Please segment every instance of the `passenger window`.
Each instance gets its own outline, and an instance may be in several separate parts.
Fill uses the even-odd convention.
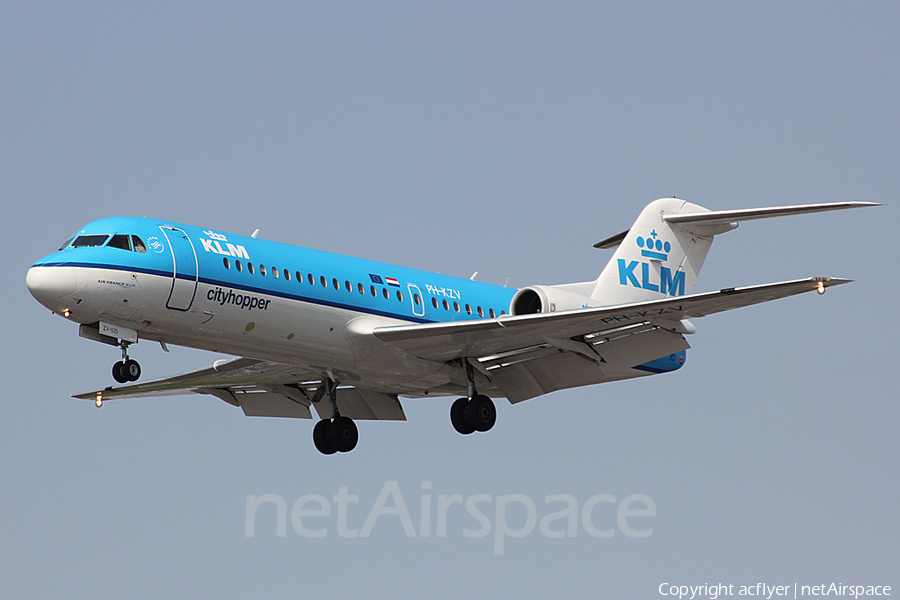
[[[287,281],[290,281],[291,279],[291,275],[289,270],[288,269],[284,269],[284,276]]]
[[[453,305],[455,312],[459,313],[460,311],[460,307],[458,303],[459,302],[454,301]]]
[[[315,285],[315,281],[313,275],[310,273],[308,273],[308,283],[311,285]]]
[[[263,265],[261,264],[259,268],[260,273],[262,276],[266,276],[267,272],[265,265]]]
[[[389,299],[389,292],[387,288],[382,288],[382,292],[385,299]]]
[[[469,304],[467,303],[465,306],[466,313],[469,315],[472,315],[472,310]]]
[[[495,318],[496,316],[495,312],[493,308],[489,309],[489,314],[491,318]]]
[[[352,287],[349,281],[347,280],[345,280],[345,288],[347,292],[352,292]]]
[[[82,235],[75,238],[75,239],[72,243],[72,247],[87,247],[102,246],[109,239],[109,235]]]
[[[279,271],[276,267],[272,267],[271,270],[271,272],[274,278],[277,279],[279,278]]]
[[[358,286],[358,290],[361,295],[364,295],[365,293],[365,289],[362,283],[359,283]]]
[[[449,304],[447,300],[445,299],[442,301],[444,310],[449,310]]]
[[[254,267],[252,263],[248,262],[247,264],[249,273],[252,274],[254,274]]]
[[[334,289],[338,290],[340,289],[340,285],[337,279],[333,277],[332,282],[332,286],[333,284]]]
[[[132,242],[134,251],[140,253],[146,253],[146,247],[142,240],[137,235],[132,235]]]
[[[376,289],[374,285],[371,285],[370,288],[371,293],[373,297],[377,297],[377,293]]]
[[[107,246],[126,250],[131,252],[131,244],[130,239],[128,235],[120,234],[115,234],[112,238]]]
[[[403,296],[402,292],[399,290],[397,290],[396,294],[398,301],[403,302],[404,299]]]
[[[414,293],[413,296],[414,305],[419,306],[421,302],[420,298],[418,294]]]
[[[303,283],[304,279],[302,273],[298,271],[295,272],[296,280],[299,283]]]
[[[320,281],[321,285],[323,288],[327,288],[328,286],[326,278],[324,276],[320,276]]]
[[[484,311],[482,307],[480,306],[477,307],[477,312],[479,316],[480,317],[484,317]]]
[[[223,262],[224,266],[226,269],[230,269],[230,262],[228,258],[227,257],[223,257]]]
[[[236,270],[239,272],[242,272],[242,263],[238,260],[236,260],[235,263]]]
[[[434,308],[437,309],[438,307],[438,303],[437,298],[433,297],[432,297],[432,303]]]

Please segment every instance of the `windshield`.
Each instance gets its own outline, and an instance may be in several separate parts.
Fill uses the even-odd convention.
[[[72,243],[72,247],[78,247],[101,246],[106,242],[110,235],[82,235],[75,238],[74,242]]]

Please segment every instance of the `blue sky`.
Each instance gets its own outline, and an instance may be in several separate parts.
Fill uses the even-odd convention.
[[[0,5],[0,193],[3,203],[5,333],[0,363],[7,392],[0,427],[0,589],[9,597],[190,597],[343,593],[375,597],[472,595],[657,597],[659,584],[845,583],[898,586],[898,404],[891,359],[896,353],[897,161],[900,156],[898,7],[890,2],[790,4],[580,3],[252,3],[28,3]],[[76,329],[36,304],[23,285],[26,269],[88,221],[111,215],[147,215],[232,231],[401,264],[516,286],[594,279],[611,255],[590,245],[629,226],[646,203],[672,194],[712,209],[848,200],[882,201],[881,208],[748,223],[715,241],[696,291],[819,275],[855,278],[853,285],[697,320],[686,367],[674,374],[556,393],[515,406],[498,402],[498,424],[490,434],[463,438],[449,426],[449,398],[405,402],[408,423],[362,423],[360,447],[348,456],[322,457],[311,446],[311,421],[249,419],[217,399],[201,396],[107,403],[101,411],[68,395],[108,385],[116,350],[78,338]],[[259,509],[254,537],[245,536],[247,497],[275,494],[290,508],[303,496],[358,495],[346,518],[360,530],[386,484],[394,480],[417,527],[422,497],[486,495],[494,530],[482,539],[463,535],[479,525],[465,510],[451,513],[446,537],[406,537],[400,518],[385,514],[366,538],[342,538],[334,516],[311,521],[329,529],[325,538],[278,537],[273,506]],[[518,493],[535,501],[539,519],[563,505],[545,503],[546,496],[567,494],[582,505],[596,495],[651,497],[657,514],[632,521],[654,529],[648,538],[592,538],[580,525],[575,538],[507,537],[502,555],[494,554],[497,498]],[[141,344],[133,351],[150,379],[210,365],[213,354]],[[596,504],[596,527],[616,527],[615,504]],[[511,503],[506,515],[513,529],[525,522],[525,506]]]

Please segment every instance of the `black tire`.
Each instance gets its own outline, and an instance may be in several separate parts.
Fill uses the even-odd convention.
[[[476,429],[468,422],[467,415],[468,398],[460,398],[455,401],[451,407],[450,414],[451,422],[455,430],[461,434],[466,435],[473,433]]]
[[[332,422],[328,419],[321,419],[315,426],[313,432],[313,438],[314,444],[318,451],[323,454],[326,455],[334,454],[338,450],[332,446],[328,440],[328,432]]]
[[[124,377],[126,377],[127,381],[136,381],[140,378],[141,372],[141,368],[138,362],[130,358],[129,360],[125,361],[122,367],[122,373]]]
[[[481,432],[485,432],[491,429],[494,425],[496,421],[496,408],[493,402],[489,397],[481,395],[477,395],[468,402],[467,411],[467,419],[470,425],[473,429]]]
[[[328,440],[331,446],[342,452],[348,452],[354,449],[358,442],[358,430],[353,420],[347,417],[337,417],[332,422],[327,435]]]
[[[127,375],[123,368],[124,366],[123,361],[118,361],[113,365],[112,370],[112,374],[115,381],[122,384],[127,383],[128,381]]]

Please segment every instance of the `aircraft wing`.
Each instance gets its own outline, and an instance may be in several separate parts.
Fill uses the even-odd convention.
[[[846,283],[851,280],[832,278],[809,278],[770,284],[724,289],[718,291],[621,305],[556,312],[511,316],[488,320],[378,327],[372,332],[376,337],[420,358],[442,361],[464,358],[483,357],[544,345],[553,346],[561,350],[590,350],[584,343],[592,339],[601,338],[608,332],[615,332],[617,338],[630,330],[643,333],[651,326],[678,332],[680,320],[708,315]]]
[[[333,408],[327,395],[323,394],[321,375],[309,369],[281,363],[247,358],[218,361],[214,366],[173,377],[75,395],[74,398],[98,401],[117,399],[178,395],[195,393],[213,395],[234,406],[239,406],[247,416],[268,416],[272,417],[313,418],[309,407],[314,406],[320,418],[332,418]],[[359,420],[406,420],[405,415],[396,395],[351,387],[339,387],[337,393],[342,415]]]

